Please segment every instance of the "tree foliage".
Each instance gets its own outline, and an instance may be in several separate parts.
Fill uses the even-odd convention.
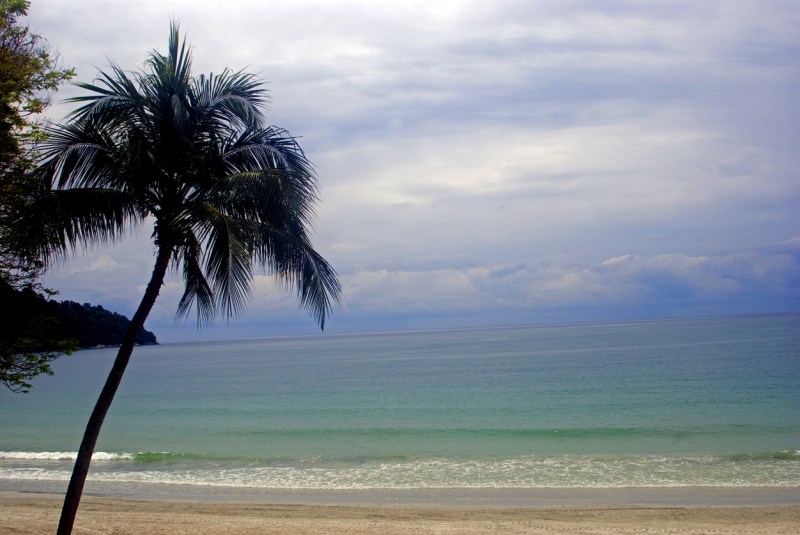
[[[58,320],[60,327],[58,332],[60,336],[74,338],[77,342],[79,348],[90,348],[102,346],[119,346],[122,342],[126,330],[131,320],[123,315],[108,310],[100,305],[82,304],[72,301],[59,301],[49,300],[47,305]],[[141,327],[134,342],[138,345],[153,345],[158,343],[155,334]]]
[[[26,14],[30,3],[26,0],[0,0],[0,278],[17,288],[34,284],[44,265],[40,260],[24,253],[29,225],[25,218],[26,211],[40,190],[40,184],[32,174],[39,158],[38,146],[47,136],[38,117],[50,103],[50,96],[61,84],[74,76],[74,70],[59,68],[58,54],[51,49],[45,39],[20,23],[18,19]]]
[[[42,132],[35,119],[50,103],[50,94],[58,89],[59,85],[73,77],[75,72],[71,69],[59,69],[58,54],[51,49],[45,39],[19,23],[18,18],[27,14],[30,3],[26,0],[0,0],[0,74],[0,123],[2,127],[0,141],[0,155],[5,163],[9,154],[13,155],[19,151],[20,142],[29,140]]]
[[[8,214],[8,203],[24,201],[35,192],[34,183],[30,178],[30,172],[37,160],[37,145],[46,136],[38,117],[50,103],[50,95],[64,82],[74,76],[73,69],[59,69],[58,54],[51,49],[45,39],[19,23],[19,18],[27,13],[29,2],[25,0],[0,0],[0,173],[3,189],[0,198],[4,214]],[[10,222],[7,216],[2,223]],[[7,232],[7,225],[2,230]]]
[[[79,348],[89,348],[101,346],[120,346],[130,320],[123,315],[106,310],[102,306],[50,299],[28,287],[17,290],[0,279],[0,381],[13,391],[26,393],[31,387],[30,379],[39,374],[53,375],[49,363],[60,354],[69,354]],[[158,344],[154,333],[141,328],[136,339],[136,345]]]
[[[71,340],[76,348],[82,349],[106,346],[119,346],[130,321],[126,316],[106,309],[102,305],[82,304],[68,300],[59,301],[52,298],[48,298],[29,288],[18,290],[0,282],[0,300],[4,304],[0,309],[0,347],[11,336],[17,333],[30,330],[26,325],[33,321],[48,321],[47,337],[38,337],[28,345],[32,351],[51,351],[58,350],[60,346],[53,341]],[[150,345],[158,343],[155,335],[142,327],[136,339],[136,345]]]
[[[44,265],[41,260],[22,253],[26,246],[29,226],[24,214],[38,193],[39,185],[32,173],[38,158],[37,146],[46,136],[37,116],[49,105],[49,95],[75,74],[72,70],[59,68],[57,55],[43,38],[17,20],[26,14],[30,3],[25,0],[0,0],[0,285],[32,292],[48,293],[36,283]],[[12,330],[7,323],[0,334],[0,380],[13,390],[26,391],[30,389],[29,379],[40,373],[51,374],[49,363],[60,353],[73,351],[75,344],[68,338],[58,338],[54,332],[54,320],[49,316],[26,315],[24,310],[15,311],[15,326]],[[10,303],[4,300],[3,307],[9,307]]]
[[[78,346],[77,340],[65,335],[59,316],[58,303],[48,301],[40,294],[29,288],[17,290],[4,281],[0,280],[0,347],[0,381],[14,392],[28,392],[31,387],[30,379],[39,374],[53,375],[49,363],[60,354],[73,352]]]

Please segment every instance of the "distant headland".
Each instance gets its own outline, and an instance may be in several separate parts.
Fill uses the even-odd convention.
[[[121,342],[130,320],[121,314],[107,310],[101,306],[87,303],[81,304],[71,301],[58,301],[46,298],[40,294],[31,290],[18,290],[3,284],[1,289],[3,305],[0,309],[0,330],[10,334],[27,330],[32,319],[38,318],[46,321],[49,339],[71,339],[77,341],[77,346],[82,349],[99,347],[118,346]],[[136,342],[139,346],[159,344],[155,334],[143,328],[139,331]],[[40,348],[45,351],[51,348]]]

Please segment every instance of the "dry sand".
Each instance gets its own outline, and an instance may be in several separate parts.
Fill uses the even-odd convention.
[[[287,534],[298,535],[323,533],[340,534],[503,534],[507,533],[593,535],[628,534],[669,534],[682,535],[705,534],[768,534],[772,535],[800,533],[800,505],[722,506],[705,507],[641,506],[540,507],[533,508],[439,506],[273,505],[265,504],[122,500],[118,499],[84,497],[76,524],[75,534]],[[41,534],[54,532],[61,506],[61,497],[56,495],[0,493],[0,534]]]

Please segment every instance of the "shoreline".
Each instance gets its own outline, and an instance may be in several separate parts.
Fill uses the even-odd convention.
[[[607,506],[719,507],[779,505],[783,506],[800,505],[800,487],[636,487],[614,488],[458,488],[400,489],[286,489],[204,486],[172,484],[113,483],[88,481],[84,490],[84,496],[100,499],[111,499],[153,502],[190,502],[228,504],[243,503],[281,505],[401,506],[442,507],[518,507],[529,508]],[[15,485],[7,479],[0,487],[0,496],[63,496],[67,482],[37,482],[41,485]]]
[[[570,488],[544,489],[344,489],[335,490],[315,489],[249,489],[218,487],[205,488],[190,486],[155,491],[151,488],[130,489],[125,492],[90,492],[91,496],[148,501],[192,501],[208,503],[238,503],[373,506],[395,505],[445,507],[453,506],[534,507],[591,506],[595,505],[670,506],[695,507],[721,506],[800,505],[800,488],[737,488],[719,487],[586,489]]]
[[[657,505],[512,506],[484,505],[406,505],[394,504],[372,505],[329,505],[190,501],[157,499],[143,500],[98,497],[85,495],[78,513],[74,534],[114,533],[118,535],[145,533],[156,535],[179,533],[206,534],[252,534],[261,533],[302,535],[315,533],[354,534],[380,533],[394,535],[457,533],[461,534],[498,533],[559,534],[592,533],[596,535],[626,535],[635,533],[697,535],[703,534],[744,533],[751,535],[779,535],[795,533],[800,522],[800,504],[783,505],[678,506],[665,504]],[[1,491],[0,496],[0,534],[20,534],[54,531],[60,512],[62,495]]]

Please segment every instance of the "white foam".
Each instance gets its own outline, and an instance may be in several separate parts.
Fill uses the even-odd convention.
[[[791,461],[731,463],[721,462],[712,457],[679,457],[640,456],[622,457],[564,456],[482,460],[421,459],[393,462],[342,463],[334,462],[306,462],[291,466],[260,466],[213,462],[147,465],[147,469],[137,463],[134,469],[127,463],[104,463],[94,466],[89,478],[94,481],[240,487],[245,488],[307,489],[368,489],[383,488],[406,489],[439,488],[614,488],[637,487],[744,487],[771,486],[800,487],[800,463]],[[35,461],[28,463],[14,462],[0,470],[0,479],[45,480],[67,480],[71,468],[63,463],[53,464]],[[74,458],[74,453],[49,452],[36,454],[38,459]],[[6,459],[26,459],[31,457],[11,457],[10,454],[31,455],[25,452],[2,452]],[[127,454],[104,454],[116,459]]]
[[[33,460],[52,461],[75,460],[77,456],[77,452],[41,452],[19,451],[0,451],[0,459],[19,460]],[[126,453],[95,452],[92,456],[92,460],[99,461],[107,461],[130,460],[134,458],[133,454]]]

